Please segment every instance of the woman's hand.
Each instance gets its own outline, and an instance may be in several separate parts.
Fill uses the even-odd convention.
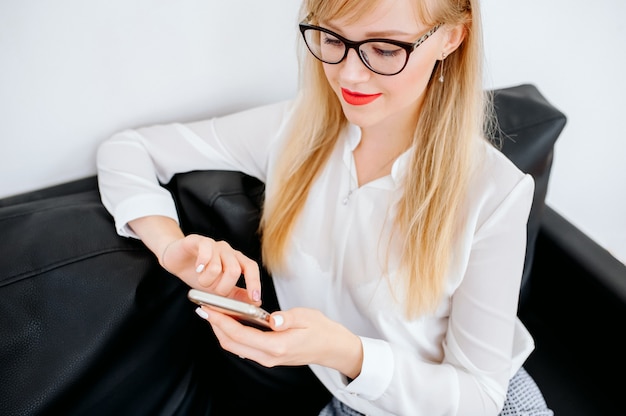
[[[170,218],[159,216],[149,216],[136,219],[129,223],[130,227],[157,257],[161,266],[171,273],[177,276],[192,288],[214,293],[242,301],[260,305],[261,289],[259,268],[257,263],[231,247],[228,243],[195,234],[185,236],[176,222]],[[235,285],[243,273],[246,289],[239,288]]]
[[[272,331],[264,331],[244,325],[231,317],[203,306],[198,314],[208,320],[222,347],[233,354],[250,359],[266,367],[285,365],[300,365],[317,364],[335,369],[350,378],[356,378],[361,371],[363,352],[360,338],[338,323],[329,319],[316,309],[298,308],[272,313],[271,322]]]
[[[171,273],[176,275],[193,288],[233,298],[242,301],[260,304],[261,295],[259,268],[256,262],[247,257],[239,251],[234,249],[226,241],[216,241],[208,237],[192,234],[170,242],[165,248],[160,258],[160,264]],[[236,287],[237,282],[242,274],[246,283],[246,290]]]

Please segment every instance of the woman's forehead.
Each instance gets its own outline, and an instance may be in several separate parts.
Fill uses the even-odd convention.
[[[308,0],[309,9],[317,23],[327,23],[332,22],[342,26],[356,24],[367,26],[375,26],[379,24],[407,25],[407,29],[411,27],[415,28],[416,24],[420,27],[431,25],[433,18],[431,4],[435,0]]]
[[[420,15],[414,0],[379,0],[367,2],[370,7],[363,7],[351,11],[351,13],[340,13],[336,15],[320,16],[316,16],[318,23],[340,31],[355,31],[366,37],[379,37],[384,34],[401,34],[414,35],[422,31],[427,25],[424,20]]]

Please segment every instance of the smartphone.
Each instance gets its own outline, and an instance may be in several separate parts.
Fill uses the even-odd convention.
[[[259,327],[264,329],[269,328],[270,313],[257,306],[250,304],[225,297],[209,293],[194,289],[190,289],[188,293],[188,298],[193,302],[199,305],[204,305],[214,309],[222,313],[227,314],[244,323]]]

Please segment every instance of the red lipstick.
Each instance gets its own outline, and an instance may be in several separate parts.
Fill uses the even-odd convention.
[[[349,90],[342,88],[341,90],[344,100],[349,104],[358,106],[363,105],[369,104],[382,95],[381,93],[375,94],[364,94],[356,92],[353,92]]]

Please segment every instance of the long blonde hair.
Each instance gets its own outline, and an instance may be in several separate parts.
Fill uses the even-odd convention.
[[[403,251],[400,258],[401,283],[399,289],[404,295],[404,304],[407,317],[415,317],[435,310],[445,288],[447,270],[459,228],[461,207],[466,196],[468,180],[471,173],[477,139],[485,125],[485,96],[482,86],[482,41],[478,0],[415,1],[424,24],[434,25],[439,23],[464,24],[466,32],[465,39],[459,48],[445,59],[445,82],[439,83],[436,75],[442,60],[435,65],[414,132],[410,169],[404,180],[403,193],[396,208],[394,223],[395,235],[399,235]],[[325,77],[322,64],[301,48],[300,94],[297,100],[289,139],[276,171],[278,185],[266,203],[261,220],[262,250],[264,264],[270,271],[280,269],[293,227],[302,210],[311,186],[326,163],[341,132],[347,123],[339,101]],[[304,0],[301,12],[302,17],[311,14],[320,20],[348,17],[357,19],[377,6],[377,0]]]

